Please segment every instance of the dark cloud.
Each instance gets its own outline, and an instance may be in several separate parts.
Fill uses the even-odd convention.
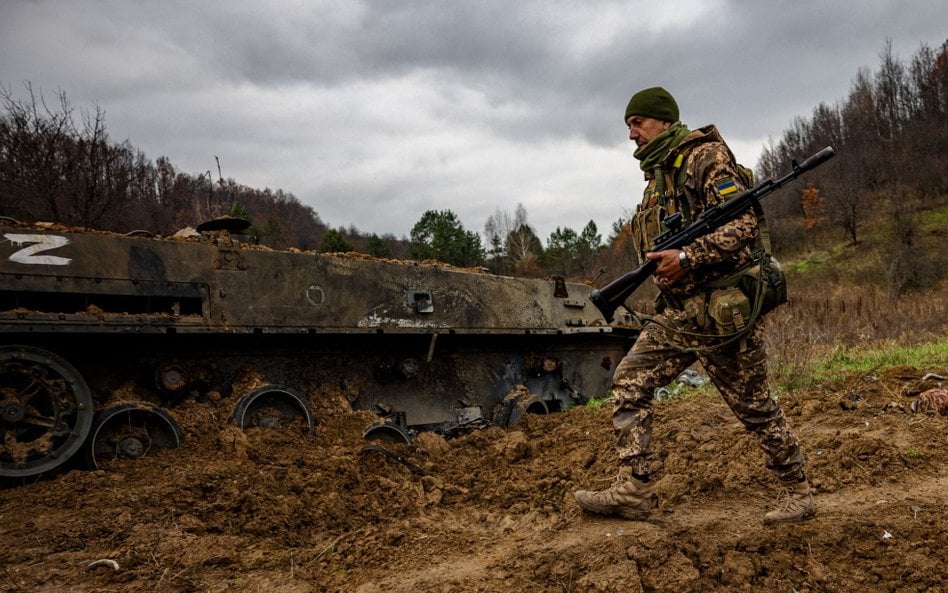
[[[753,163],[767,137],[779,137],[795,116],[806,116],[819,104],[843,100],[859,67],[874,69],[887,38],[897,54],[908,60],[923,43],[938,47],[945,39],[948,5],[944,0],[867,0],[856,4],[810,0],[694,0],[690,2],[489,0],[475,2],[326,0],[298,3],[84,0],[0,2],[0,83],[21,92],[24,80],[45,93],[65,90],[75,105],[102,105],[113,137],[127,138],[153,158],[165,154],[182,169],[199,173],[214,166],[214,155],[220,155],[225,174],[249,185],[286,189],[315,208],[330,225],[354,225],[370,232],[406,234],[426,207],[454,209],[468,228],[478,230],[498,206],[510,210],[521,200],[543,238],[558,225],[580,228],[592,217],[604,233],[641,188],[620,116],[632,91],[662,84],[678,97],[684,121],[694,126],[717,122],[744,161]]]

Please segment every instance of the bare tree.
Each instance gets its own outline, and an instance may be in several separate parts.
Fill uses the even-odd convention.
[[[489,262],[492,270],[496,273],[507,273],[521,269],[533,270],[542,250],[539,240],[527,221],[527,212],[522,203],[518,203],[513,217],[507,212],[496,209],[495,214],[488,218],[485,224],[485,236],[487,237]]]
[[[19,218],[61,220],[63,185],[70,168],[64,158],[65,148],[75,134],[71,111],[64,93],[59,95],[60,108],[57,112],[49,108],[41,97],[37,97],[30,84],[26,84],[28,99],[16,100],[11,89],[0,85],[0,95],[5,113],[0,125],[0,213]]]
[[[513,223],[506,236],[506,246],[509,257],[515,262],[520,261],[531,256],[535,258],[541,254],[542,247],[533,229],[527,221],[527,213],[522,203],[518,203],[515,213]]]

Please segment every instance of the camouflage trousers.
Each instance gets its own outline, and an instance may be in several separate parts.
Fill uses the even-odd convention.
[[[803,480],[803,459],[799,446],[778,403],[771,397],[767,383],[766,355],[760,323],[756,324],[741,340],[704,350],[715,343],[703,338],[684,336],[665,327],[702,333],[681,311],[669,309],[654,318],[660,323],[648,323],[629,352],[618,365],[613,380],[614,407],[612,416],[615,441],[621,465],[630,467],[634,474],[648,475],[650,462],[649,455],[653,415],[652,404],[655,389],[669,384],[694,362],[699,361],[729,407],[748,431],[754,433],[766,456],[766,465],[781,481]],[[697,348],[696,352],[682,348]]]

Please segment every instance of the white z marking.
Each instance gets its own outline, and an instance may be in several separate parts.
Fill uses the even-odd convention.
[[[23,264],[64,266],[71,262],[70,258],[48,255],[36,255],[39,253],[65,246],[70,242],[68,238],[54,235],[22,234],[4,234],[4,238],[8,239],[13,245],[32,244],[15,252],[8,257],[10,261]]]

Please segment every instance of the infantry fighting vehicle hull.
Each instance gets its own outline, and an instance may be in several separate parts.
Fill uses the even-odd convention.
[[[140,458],[160,447],[177,447],[182,441],[175,404],[212,395],[232,401],[231,421],[240,427],[281,425],[300,420],[318,438],[311,408],[326,393],[344,393],[353,408],[377,411],[381,420],[366,432],[384,439],[408,439],[417,430],[433,430],[448,436],[485,424],[514,425],[524,413],[558,411],[606,393],[615,367],[635,335],[604,323],[588,299],[590,287],[559,281],[504,277],[433,264],[369,259],[354,256],[274,251],[246,244],[224,230],[182,239],[91,232],[0,219],[0,477],[17,478],[43,473],[80,458],[94,468],[113,458]]]

